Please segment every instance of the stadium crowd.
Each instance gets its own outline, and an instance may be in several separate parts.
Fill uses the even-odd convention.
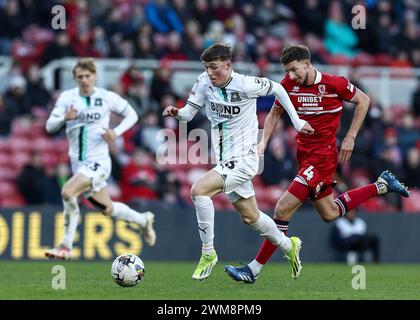
[[[155,156],[157,145],[156,140],[162,129],[178,129],[177,121],[161,117],[162,107],[171,104],[181,107],[185,102],[185,96],[178,96],[171,84],[171,60],[198,60],[202,50],[215,42],[230,43],[234,49],[234,61],[254,62],[263,74],[269,63],[278,63],[281,50],[286,43],[304,43],[310,48],[314,64],[343,64],[353,66],[355,71],[350,81],[363,89],[357,76],[357,67],[361,65],[400,67],[420,67],[420,3],[415,0],[328,1],[324,0],[275,1],[271,0],[171,0],[72,0],[66,1],[0,0],[0,55],[13,57],[13,64],[7,77],[0,85],[0,206],[28,204],[60,203],[60,187],[70,175],[66,156],[67,146],[62,133],[49,138],[44,131],[45,120],[58,93],[45,89],[40,69],[53,60],[65,57],[107,57],[127,59],[158,59],[162,62],[149,83],[145,81],[142,72],[133,66],[127,69],[111,89],[123,96],[134,106],[140,117],[139,123],[111,148],[114,163],[110,188],[112,196],[128,202],[163,200],[169,204],[190,205],[189,189],[196,176],[209,167],[181,165],[167,166],[157,163]],[[373,181],[382,170],[389,169],[411,188],[420,187],[420,81],[410,104],[401,109],[385,108],[371,95],[372,104],[364,126],[356,140],[356,145],[350,164],[339,167],[337,192]],[[263,209],[273,209],[276,200],[295,175],[294,144],[294,131],[284,118],[266,151],[264,172],[254,180],[259,200]],[[391,196],[370,200],[361,207],[369,211],[391,211],[402,208],[401,198]],[[66,9],[67,28],[63,30],[51,30],[51,6],[62,3]],[[351,7],[357,4],[364,4],[368,15],[366,29],[353,29],[350,24],[353,17]],[[353,108],[344,105],[343,117],[338,139],[342,139],[353,114]],[[187,129],[202,128],[209,130],[204,114],[198,114]],[[215,202],[216,208],[230,208],[229,202],[221,196]],[[261,127],[268,110],[260,109],[259,118]]]

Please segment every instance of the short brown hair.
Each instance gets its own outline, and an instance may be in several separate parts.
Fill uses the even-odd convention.
[[[311,55],[309,50],[307,46],[303,45],[287,45],[282,51],[281,58],[281,62],[285,65],[286,65],[295,60],[299,61],[302,60],[307,60],[305,59],[311,60]]]
[[[214,44],[208,48],[201,54],[200,59],[201,60],[205,62],[217,61],[218,60],[224,61],[231,60],[232,56],[232,51],[230,47],[230,46],[220,43],[216,43]]]
[[[77,62],[72,71],[73,72],[73,76],[75,76],[76,70],[78,68],[87,70],[91,72],[92,73],[96,74],[96,67],[95,60],[92,58],[80,58]]]

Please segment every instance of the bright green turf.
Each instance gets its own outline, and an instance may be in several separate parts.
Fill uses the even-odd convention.
[[[238,300],[243,299],[256,300],[273,299],[420,299],[420,266],[413,264],[394,264],[366,265],[366,290],[356,290],[352,288],[352,268],[345,265],[333,264],[305,264],[300,278],[296,280],[291,279],[287,263],[278,263],[268,264],[255,284],[248,285],[231,280],[223,270],[225,263],[219,262],[209,279],[200,282],[192,280],[191,276],[196,264],[192,262],[154,262],[146,261],[146,277],[139,286],[132,288],[118,287],[113,281],[110,274],[111,262],[80,262],[76,261],[66,262],[28,262],[0,261],[0,299],[141,299],[166,300],[174,299],[193,300],[228,299]],[[51,284],[54,274],[50,273],[55,264],[65,265],[66,271],[66,290],[53,290]]]

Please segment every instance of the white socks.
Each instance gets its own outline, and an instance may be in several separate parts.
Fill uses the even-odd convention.
[[[143,228],[145,227],[147,223],[147,219],[145,214],[140,213],[132,209],[125,204],[120,202],[112,202],[113,206],[113,208],[112,217],[118,220],[124,220],[124,221],[137,223],[139,225]]]
[[[73,198],[68,201],[63,200],[64,228],[64,237],[62,243],[66,248],[72,249],[75,233],[78,225],[79,219],[79,215],[80,213],[77,198]],[[133,222],[139,225],[143,228],[147,225],[147,220],[146,215],[133,210],[123,203],[117,202],[113,202],[113,211],[112,216],[116,219],[120,219],[129,222]]]
[[[73,197],[68,201],[63,200],[64,227],[64,237],[62,243],[64,246],[71,250],[72,249],[74,237],[76,232],[79,220],[79,208],[77,198]]]
[[[290,239],[281,232],[277,227],[276,223],[269,216],[264,213],[260,211],[260,216],[257,221],[249,225],[255,230],[258,231],[263,238],[271,242],[275,245],[280,247],[283,251],[287,252],[292,248],[292,244]]]
[[[196,213],[198,224],[200,238],[203,244],[202,253],[210,253],[214,252],[213,237],[214,239],[214,208],[213,203],[210,197],[206,196],[192,196],[192,200],[194,203],[196,209]]]
[[[254,260],[249,263],[248,266],[251,270],[254,276],[258,275],[263,267],[264,265],[260,263],[254,259]]]

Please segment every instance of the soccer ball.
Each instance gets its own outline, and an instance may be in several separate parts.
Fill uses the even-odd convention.
[[[111,274],[115,282],[119,285],[125,287],[131,287],[135,286],[143,280],[145,273],[145,269],[143,261],[137,256],[133,254],[124,254],[119,256],[113,261],[111,269]]]

